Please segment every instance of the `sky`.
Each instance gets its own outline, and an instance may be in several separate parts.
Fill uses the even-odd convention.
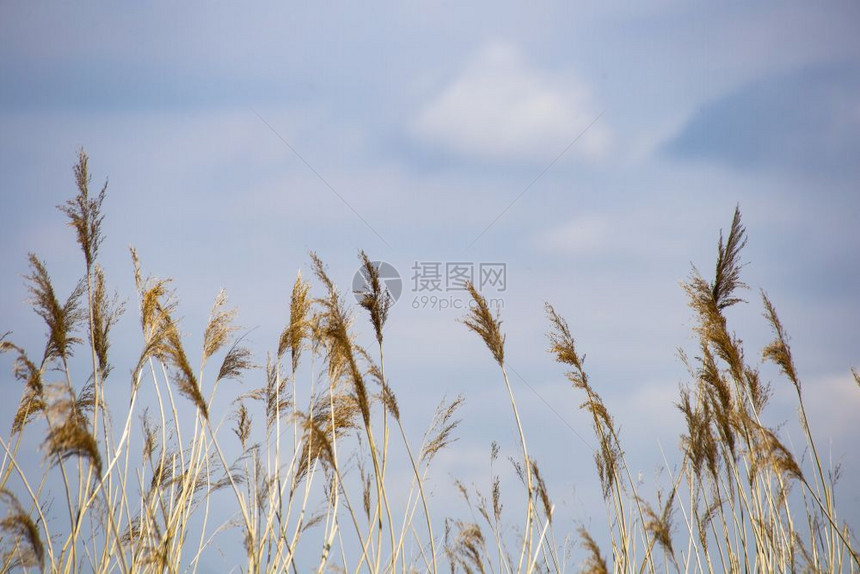
[[[466,396],[459,442],[441,458],[433,478],[442,490],[453,478],[484,483],[490,442],[516,455],[515,429],[502,382],[489,351],[462,325],[464,294],[445,283],[446,269],[504,269],[504,285],[491,282],[483,293],[498,305],[506,335],[506,353],[527,436],[569,521],[602,513],[590,451],[590,425],[577,395],[547,352],[544,303],[550,301],[570,324],[594,385],[619,423],[625,449],[648,486],[659,487],[658,466],[675,466],[682,415],[674,408],[679,386],[690,381],[676,349],[695,351],[692,314],[680,285],[694,265],[710,278],[719,237],[739,205],[748,231],[745,304],[729,311],[729,319],[755,365],[771,333],[761,316],[760,289],[766,290],[790,335],[814,432],[844,474],[837,491],[850,524],[860,529],[860,460],[851,445],[860,430],[860,395],[849,370],[860,365],[860,192],[860,6],[854,2],[693,3],[669,0],[636,3],[550,2],[529,5],[506,2],[226,3],[3,2],[0,7],[0,329],[38,352],[43,328],[26,304],[27,252],[44,257],[61,292],[71,290],[83,267],[72,233],[55,207],[75,194],[71,169],[80,146],[89,154],[94,185],[109,180],[102,261],[119,294],[134,308],[134,285],[128,246],[135,245],[146,273],[173,278],[188,340],[200,341],[214,296],[224,287],[260,359],[275,346],[289,310],[289,290],[299,270],[310,278],[308,251],[317,252],[342,290],[349,293],[361,250],[399,270],[403,291],[386,328],[386,370],[416,442],[441,397]],[[137,319],[130,311],[116,330],[115,372],[128,373],[140,347]],[[764,365],[775,390],[768,420],[790,434],[795,414],[788,383]],[[441,291],[426,289],[432,268],[441,272]],[[0,404],[0,420],[10,420],[14,402]],[[14,383],[5,362],[6,389]],[[357,322],[365,338],[371,326]]]

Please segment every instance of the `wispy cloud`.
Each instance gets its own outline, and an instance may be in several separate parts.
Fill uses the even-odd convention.
[[[553,252],[562,252],[568,254],[603,253],[610,247],[610,238],[611,232],[610,223],[606,217],[592,214],[587,214],[576,217],[561,225],[547,229],[538,235],[535,239],[536,246],[543,250]]]
[[[540,70],[532,66],[516,47],[502,43],[489,43],[468,60],[460,72],[435,95],[420,112],[412,126],[414,135],[423,141],[454,153],[483,160],[513,162],[545,163],[567,145],[574,136],[593,120],[600,111],[588,86],[573,76]],[[570,154],[589,161],[601,159],[610,145],[610,133],[604,122],[593,127]]]

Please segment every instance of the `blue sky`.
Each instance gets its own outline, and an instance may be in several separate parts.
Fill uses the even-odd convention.
[[[436,475],[440,486],[452,475],[481,481],[491,439],[514,451],[513,426],[496,368],[480,341],[457,322],[461,312],[414,310],[409,272],[414,262],[505,262],[508,281],[502,313],[511,366],[584,437],[591,431],[575,396],[545,350],[543,303],[550,300],[569,321],[597,387],[620,423],[627,450],[647,478],[662,461],[657,440],[672,455],[682,419],[672,404],[686,375],[675,348],[695,349],[689,330],[693,320],[679,285],[695,263],[706,275],[712,269],[718,235],[739,203],[749,234],[745,273],[750,303],[730,315],[751,359],[769,339],[756,291],[766,288],[791,335],[815,431],[846,469],[840,492],[845,509],[860,508],[860,465],[849,440],[860,432],[860,392],[850,379],[850,366],[860,366],[860,249],[858,175],[860,163],[860,7],[855,3],[784,2],[708,4],[664,1],[610,7],[601,2],[496,3],[260,3],[251,5],[151,2],[134,4],[4,2],[0,8],[0,233],[4,271],[0,277],[0,333],[12,329],[15,339],[37,346],[42,328],[24,304],[27,251],[44,256],[57,282],[68,290],[82,268],[71,235],[54,207],[74,194],[71,168],[80,145],[90,154],[95,183],[109,178],[103,262],[121,295],[133,301],[133,281],[127,247],[135,244],[147,272],[174,278],[187,336],[200,341],[211,301],[224,286],[261,356],[273,346],[288,312],[288,290],[298,270],[309,272],[307,250],[318,252],[343,290],[351,285],[358,248],[400,269],[406,289],[387,326],[386,367],[417,439],[440,397],[462,393],[468,398],[461,438]],[[518,377],[513,378],[537,459],[549,468],[551,494],[570,501],[569,516],[582,520],[599,511],[589,450]],[[139,349],[136,318],[129,312],[119,329],[133,344],[115,344],[118,375]],[[784,381],[775,377],[774,425],[795,417]],[[571,453],[560,460],[549,455],[561,445]],[[12,402],[0,407],[0,419],[10,420]]]

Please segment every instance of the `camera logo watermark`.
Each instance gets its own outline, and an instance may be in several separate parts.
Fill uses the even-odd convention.
[[[403,284],[400,274],[394,266],[384,261],[372,261],[371,264],[378,274],[383,287],[388,292],[392,305],[396,303],[402,294]],[[363,294],[371,290],[370,281],[367,271],[363,265],[358,269],[354,275],[352,283],[352,289],[356,302],[360,302],[362,298]]]
[[[504,299],[497,295],[507,291],[507,264],[500,262],[435,261],[420,261],[416,260],[411,267],[409,305],[414,309],[425,309],[443,311],[449,309],[457,310],[468,309],[474,303],[467,291],[467,286],[470,282],[486,299],[489,306],[496,310],[504,308]],[[375,261],[370,262],[378,272],[383,286],[387,290],[393,304],[399,300],[403,293],[403,280],[395,267],[387,262]],[[352,286],[356,301],[360,301],[363,294],[370,290],[369,278],[364,267],[359,267],[353,278]]]

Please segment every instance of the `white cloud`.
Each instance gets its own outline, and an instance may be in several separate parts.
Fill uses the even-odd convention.
[[[533,68],[516,48],[505,44],[491,43],[479,51],[453,80],[445,86],[421,111],[413,125],[413,131],[419,138],[462,155],[500,161],[526,161],[549,162],[598,116],[599,111],[587,86],[571,76],[554,74]],[[609,146],[609,132],[600,119],[571,149],[570,154],[591,161],[601,158]]]
[[[606,217],[590,214],[576,217],[561,225],[547,229],[536,237],[536,243],[538,247],[551,252],[561,252],[575,254],[594,253],[598,251],[604,251],[608,246],[611,235],[610,225]]]
[[[588,212],[576,215],[556,224],[551,223],[533,237],[533,244],[539,250],[550,254],[587,255],[624,255],[650,259],[656,251],[665,254],[680,251],[676,238],[679,234],[688,232],[693,225],[670,221],[660,215],[659,208],[641,208],[619,213],[608,213]],[[643,244],[641,237],[649,237],[648,245]]]

